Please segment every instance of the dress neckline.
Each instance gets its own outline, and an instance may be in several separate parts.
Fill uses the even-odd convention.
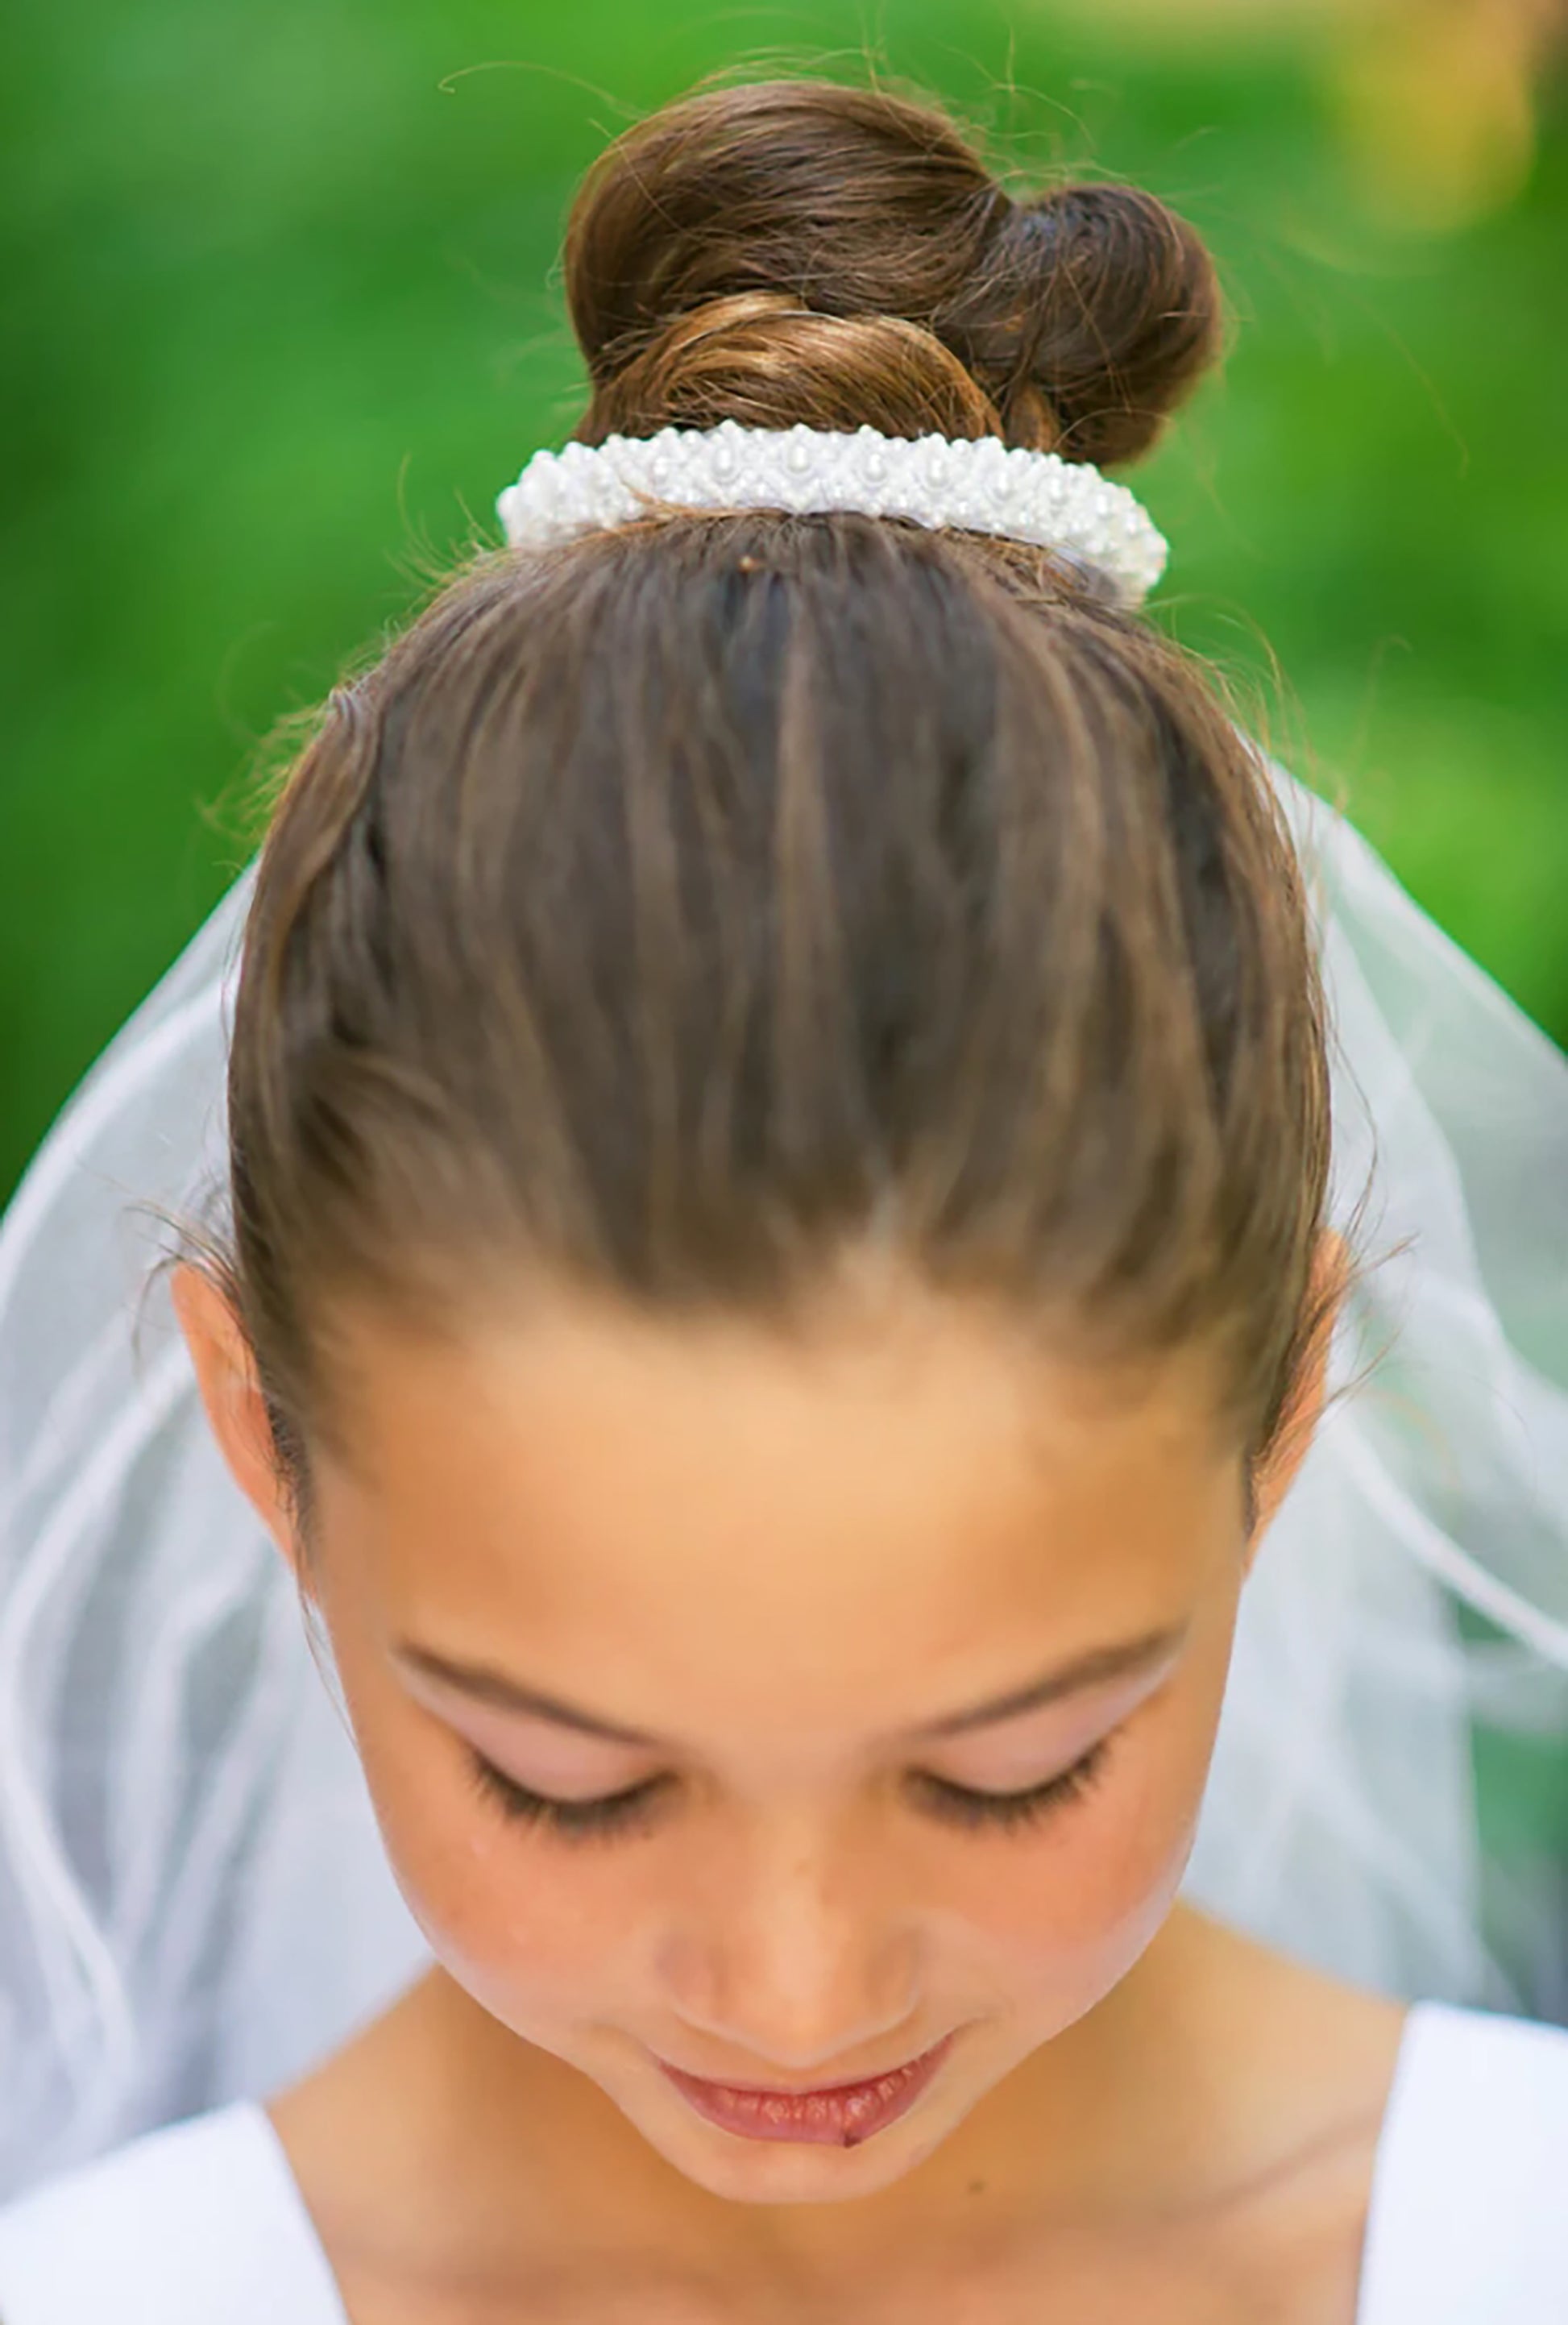
[[[1561,2197],[1562,2156],[1568,2151],[1568,2033],[1559,2027],[1475,2009],[1429,2002],[1410,2010],[1379,2137],[1363,2253],[1357,2325],[1463,2325],[1483,2317],[1490,2325],[1539,2325],[1568,2316],[1568,2224]]]
[[[1389,2236],[1383,2235],[1386,2217],[1402,2207],[1405,2189],[1419,2167],[1413,2151],[1425,2152],[1427,2143],[1417,2122],[1417,2102],[1431,2039],[1443,2022],[1474,2016],[1443,2005],[1417,2002],[1407,2009],[1377,2144],[1353,2325],[1408,2325],[1408,2318],[1422,2311],[1410,2309],[1404,2283],[1405,2244],[1396,2222]],[[248,2103],[268,2153],[270,2164],[297,2234],[321,2277],[331,2312],[323,2311],[318,2325],[351,2325],[335,2273],[278,2133],[262,2105]]]

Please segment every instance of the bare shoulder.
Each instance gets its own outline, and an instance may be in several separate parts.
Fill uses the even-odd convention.
[[[1290,2112],[1284,2103],[1290,2098],[1303,2131],[1362,2112],[1379,2122],[1388,2098],[1410,2017],[1408,2004],[1328,1975],[1193,1912],[1182,1909],[1183,1941],[1197,2026],[1228,2055],[1247,2061],[1259,2093],[1271,2095],[1271,2112]]]
[[[446,2287],[473,2278],[472,2257],[493,2242],[495,2209],[503,2212],[507,2253],[554,2250],[559,2237],[544,2186],[541,2150],[567,2134],[558,2093],[530,2105],[531,2047],[507,2038],[507,2075],[499,2093],[484,2065],[496,2051],[493,2024],[440,1972],[430,1971],[309,2076],[269,2101],[266,2111],[302,2202],[341,2286],[351,2316],[390,2320],[445,2318]],[[504,2205],[487,2209],[498,2179],[504,2183]],[[546,2061],[574,2086],[583,2079]]]
[[[340,2274],[352,2274],[355,2256],[383,2242],[388,2220],[408,2227],[420,2217],[420,2187],[431,2176],[428,2145],[447,2117],[429,2044],[419,2039],[427,2015],[429,1979],[420,1981],[303,2079],[268,2101],[267,2113],[308,2213]]]
[[[1209,2286],[1211,2315],[1237,2314],[1278,2325],[1350,2325],[1357,2316],[1363,2248],[1379,2150],[1409,2021],[1407,2005],[1332,1978],[1194,1913],[1184,1913],[1183,1968],[1191,2012],[1188,2039],[1226,2082],[1225,2137],[1189,2219],[1195,2278]]]

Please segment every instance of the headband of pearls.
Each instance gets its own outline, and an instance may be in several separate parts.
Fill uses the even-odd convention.
[[[595,529],[613,528],[659,509],[778,510],[799,514],[852,511],[1011,538],[1055,551],[1100,570],[1127,605],[1137,606],[1164,571],[1167,544],[1135,496],[1091,465],[1068,463],[1056,454],[1005,446],[999,439],[890,438],[866,425],[853,432],[750,428],[727,421],[708,431],[667,428],[649,438],[610,437],[595,449],[573,441],[561,451],[538,450],[496,503],[507,542],[513,546],[546,546]]]

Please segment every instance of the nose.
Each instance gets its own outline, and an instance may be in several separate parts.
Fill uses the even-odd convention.
[[[888,1899],[876,1896],[852,1849],[794,1825],[750,1838],[715,1860],[696,1911],[688,1904],[664,1941],[660,1967],[665,1993],[685,2026],[719,2054],[678,2061],[692,2070],[762,2081],[770,2069],[796,2080],[816,2071],[835,2080],[899,2062],[888,2055],[890,2039],[914,2022],[918,1997],[918,1941],[909,1917]]]

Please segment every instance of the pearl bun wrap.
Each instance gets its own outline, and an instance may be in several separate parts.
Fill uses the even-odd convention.
[[[1010,538],[1059,552],[1104,573],[1125,605],[1138,606],[1164,570],[1168,546],[1137,498],[1091,465],[1069,463],[1054,453],[1007,447],[999,439],[890,438],[866,425],[853,432],[749,428],[727,420],[710,431],[667,429],[650,438],[610,437],[595,449],[578,443],[536,452],[495,503],[508,543],[514,547],[545,546],[669,508],[822,514],[848,511]]]

